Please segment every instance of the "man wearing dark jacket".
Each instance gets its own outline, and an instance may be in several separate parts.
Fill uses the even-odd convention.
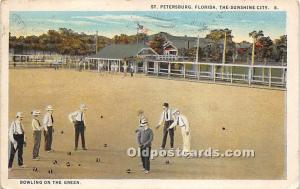
[[[141,125],[143,128],[138,133],[137,140],[138,138],[138,143],[141,149],[141,154],[143,166],[144,172],[146,174],[148,174],[150,170],[150,163],[151,147],[151,143],[153,139],[153,132],[148,126],[148,122],[146,118],[145,118],[141,120]]]

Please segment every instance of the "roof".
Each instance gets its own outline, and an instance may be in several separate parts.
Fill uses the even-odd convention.
[[[252,46],[252,44],[248,42],[242,42],[240,43],[236,43],[236,48],[251,48]]]
[[[153,40],[153,39],[155,35],[160,35],[166,39],[166,40],[171,42],[177,49],[188,48],[188,47],[191,48],[197,47],[197,37],[179,36],[173,36],[169,34],[164,32],[160,32],[160,33],[149,36],[149,40]],[[202,48],[206,47],[209,44],[214,44],[215,42],[213,40],[204,38],[199,38],[199,47]],[[219,44],[223,44],[223,40],[220,40],[216,43]]]
[[[210,39],[203,38],[199,38],[199,46],[200,48],[204,48],[208,46],[210,44],[214,44],[214,42]],[[196,43],[195,46],[197,45]]]
[[[160,33],[149,36],[149,40],[153,40],[156,35],[160,35],[166,39],[168,41],[172,42],[172,43],[177,49],[186,48],[188,47],[188,42],[189,44],[189,48],[192,48],[196,46],[197,37],[180,36],[173,36],[169,34],[164,32],[160,32]]]
[[[92,57],[103,58],[122,59],[130,57],[136,56],[139,51],[144,48],[148,48],[150,47],[142,43],[138,43],[140,44],[114,44],[107,46],[103,48],[96,54],[91,56]]]
[[[172,43],[174,42],[168,41],[164,43],[163,48],[166,50],[172,49],[176,49],[177,51],[177,47]]]

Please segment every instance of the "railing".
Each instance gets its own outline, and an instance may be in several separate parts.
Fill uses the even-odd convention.
[[[180,57],[172,55],[160,55],[158,56],[145,56],[138,62],[126,62],[127,67],[127,71],[133,71],[130,69],[133,69],[135,73],[144,73],[144,74],[158,77],[162,77],[192,80],[197,81],[202,81],[219,82],[241,84],[266,86],[269,87],[286,88],[286,76],[287,66],[277,65],[262,65],[236,64],[228,64],[204,62],[199,63],[176,60],[185,57]],[[19,67],[23,68],[28,67],[28,68],[35,67],[39,68],[48,67],[52,68],[59,67],[80,70],[108,71],[119,72],[124,72],[125,61],[121,59],[93,58],[88,57],[83,59],[82,57],[61,57],[55,60],[55,59],[42,55],[47,58],[42,62],[9,62],[10,67]],[[163,60],[167,57],[173,57],[175,60]],[[53,63],[61,61],[59,65]],[[21,55],[23,57],[29,55]]]
[[[173,60],[180,61],[188,60],[188,57],[173,55],[139,55],[139,57],[144,59],[151,60],[166,60],[171,61],[169,60],[175,61]]]
[[[220,82],[241,84],[243,83],[249,85],[259,85],[271,87],[275,87],[286,88],[286,66],[266,65],[254,65],[254,66],[242,64],[232,64],[210,63],[179,62],[168,62],[154,61],[146,64],[146,74],[148,75],[159,76],[171,78],[182,78],[192,80],[206,80],[214,82]],[[179,67],[180,64],[181,69],[175,68],[175,64]],[[162,65],[165,68],[161,68]]]

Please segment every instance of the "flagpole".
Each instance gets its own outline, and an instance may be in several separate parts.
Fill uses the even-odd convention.
[[[198,58],[199,54],[198,56],[199,50],[199,34],[197,37],[197,46],[196,59],[196,63],[198,63]]]
[[[223,51],[222,64],[226,64],[225,63],[226,59],[225,61],[226,57],[226,48],[227,34],[225,30],[224,37]]]
[[[251,62],[252,67],[254,64],[254,60],[255,50],[255,46],[256,40],[254,36],[253,39],[252,49]]]
[[[139,24],[136,25],[138,25],[137,28],[137,34],[136,35],[137,39],[136,43],[137,41],[136,48],[136,53],[139,53],[138,52],[138,36]],[[138,54],[135,55],[137,56]]]
[[[226,60],[226,47],[227,37],[227,33],[225,30],[224,37],[223,51],[222,64],[224,65]],[[223,79],[224,73],[224,67],[223,65],[222,68],[222,74],[221,78]]]
[[[139,24],[138,24],[136,38],[137,36],[137,46],[138,44],[138,36]]]
[[[96,31],[96,51],[95,51],[97,55],[98,49],[98,31]]]

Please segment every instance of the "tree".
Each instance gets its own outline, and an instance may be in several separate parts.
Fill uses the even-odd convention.
[[[255,51],[255,46],[258,39],[264,36],[263,31],[261,30],[257,32],[255,29],[254,31],[253,31],[249,33],[249,37],[252,37],[253,39],[252,54],[252,63],[250,64],[254,65]]]
[[[163,44],[164,44],[166,40],[165,39],[162,35],[158,34],[159,35],[155,35],[152,41],[150,41],[150,45],[149,46],[155,51],[159,54],[163,54]]]
[[[56,53],[72,55],[86,55],[90,54],[95,53],[95,35],[86,35],[88,34],[74,32],[73,30],[64,28],[60,28],[58,31],[54,30],[48,30],[47,33],[42,34],[39,36],[25,36],[27,37],[22,36],[18,37],[12,36],[9,37],[10,48],[15,50],[15,53],[24,53],[28,50],[43,51],[43,52],[47,51],[50,53]],[[107,45],[112,43],[112,40],[106,37],[98,36],[98,47],[102,48]]]
[[[226,63],[225,62],[226,59],[231,58],[235,50],[235,45],[233,41],[231,40],[233,39],[232,30],[230,30],[227,28],[223,29],[219,29],[211,30],[209,34],[207,34],[205,38],[208,39],[210,39],[215,43],[210,45],[210,50],[212,54],[213,60],[218,61],[220,61],[221,56],[222,58],[222,62]]]
[[[180,55],[186,57],[188,57],[189,60],[193,60],[195,58],[197,49],[196,47],[192,47],[194,48],[185,49],[187,48],[182,48],[178,49],[179,56]],[[203,54],[203,51],[199,46],[199,50],[198,55],[200,58]]]
[[[257,46],[259,46],[258,49],[258,56],[262,58],[263,60],[264,58],[264,62],[266,65],[267,59],[268,58],[272,57],[271,56],[272,51],[273,47],[272,49],[273,42],[269,36],[267,37],[260,37],[257,41]]]
[[[279,39],[275,39],[274,42],[276,52],[276,56],[275,54],[277,60],[281,60],[282,62],[282,63],[287,61],[287,35],[283,35],[282,37],[281,35]]]

